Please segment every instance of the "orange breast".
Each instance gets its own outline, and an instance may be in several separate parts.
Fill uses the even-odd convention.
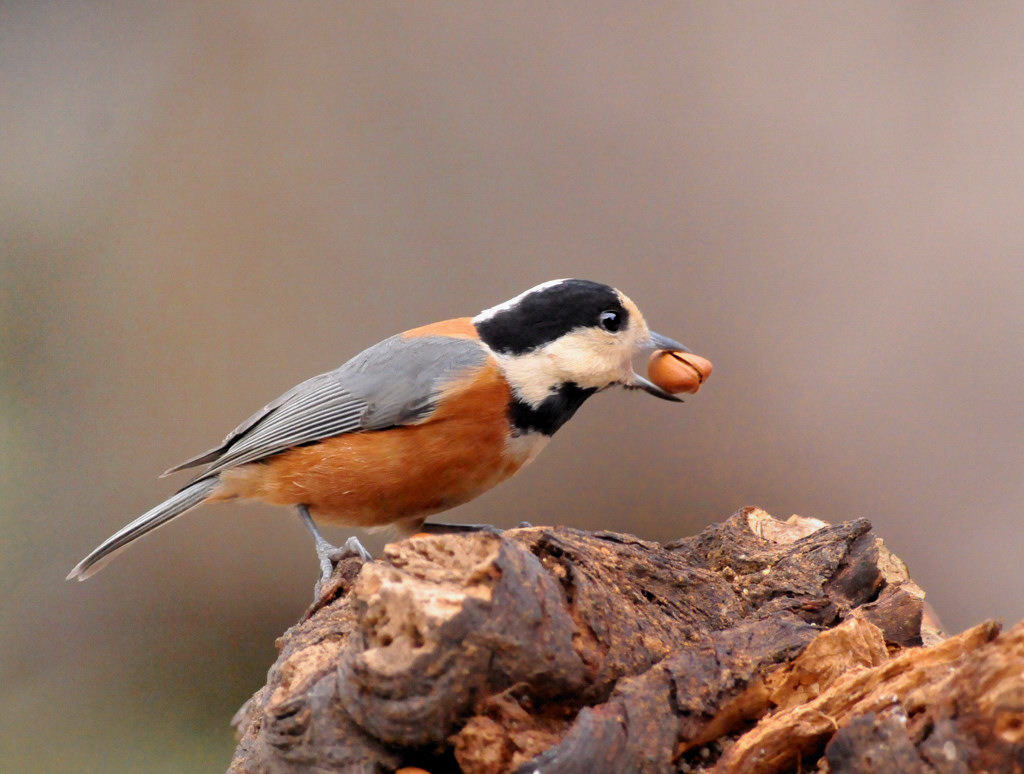
[[[489,362],[475,378],[450,387],[427,422],[375,432],[347,434],[290,450],[263,461],[222,472],[222,486],[210,500],[226,500],[236,497],[253,498],[279,505],[305,504],[319,521],[365,527],[392,525],[415,530],[427,516],[467,502],[515,473],[529,458],[509,453],[507,407],[510,395],[508,384],[493,364]]]

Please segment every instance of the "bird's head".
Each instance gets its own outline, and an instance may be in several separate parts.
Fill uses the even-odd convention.
[[[541,284],[505,302],[481,312],[473,321],[482,341],[494,353],[518,399],[536,407],[569,384],[589,394],[616,385],[642,389],[665,400],[680,400],[634,372],[633,361],[637,355],[658,350],[690,352],[683,344],[651,331],[638,307],[624,293],[606,285],[582,279],[560,279]]]

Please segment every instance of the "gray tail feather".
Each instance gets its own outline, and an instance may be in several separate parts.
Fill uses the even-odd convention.
[[[165,524],[201,503],[219,483],[217,476],[194,482],[154,508],[139,517],[108,538],[73,568],[67,576],[67,580],[75,579],[83,581],[104,567],[115,554],[131,542]]]

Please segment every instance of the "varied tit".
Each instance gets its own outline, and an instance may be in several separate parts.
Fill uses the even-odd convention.
[[[406,331],[370,347],[337,369],[305,381],[265,406],[230,433],[220,445],[175,467],[163,475],[200,465],[208,466],[179,492],[109,537],[70,572],[68,579],[84,580],[129,543],[199,505],[247,498],[296,508],[315,540],[324,580],[339,557],[352,553],[369,556],[354,537],[338,550],[324,540],[312,520],[351,527],[394,527],[403,534],[422,530],[426,517],[468,502],[509,477],[535,458],[551,437],[591,395],[614,385],[642,389],[665,400],[679,400],[634,372],[632,361],[637,354],[657,350],[689,352],[683,345],[650,331],[638,307],[619,290],[589,280],[565,279],[543,283],[472,318],[453,319]]]

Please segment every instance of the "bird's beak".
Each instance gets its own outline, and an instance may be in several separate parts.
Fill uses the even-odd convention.
[[[659,387],[640,375],[634,373],[632,382],[628,387],[641,389],[656,397],[675,402],[683,402],[682,399],[674,395]]]
[[[654,332],[650,332],[648,341],[643,350],[650,352],[657,350],[665,350],[671,352],[680,352],[693,354],[689,348],[670,338]]]
[[[652,331],[641,349],[645,352],[652,352],[658,350],[665,350],[671,352],[678,352],[691,353],[690,349],[675,340]],[[637,389],[641,389],[658,398],[675,402],[684,402],[680,398],[657,386],[647,379],[634,372],[631,383],[627,386]]]

